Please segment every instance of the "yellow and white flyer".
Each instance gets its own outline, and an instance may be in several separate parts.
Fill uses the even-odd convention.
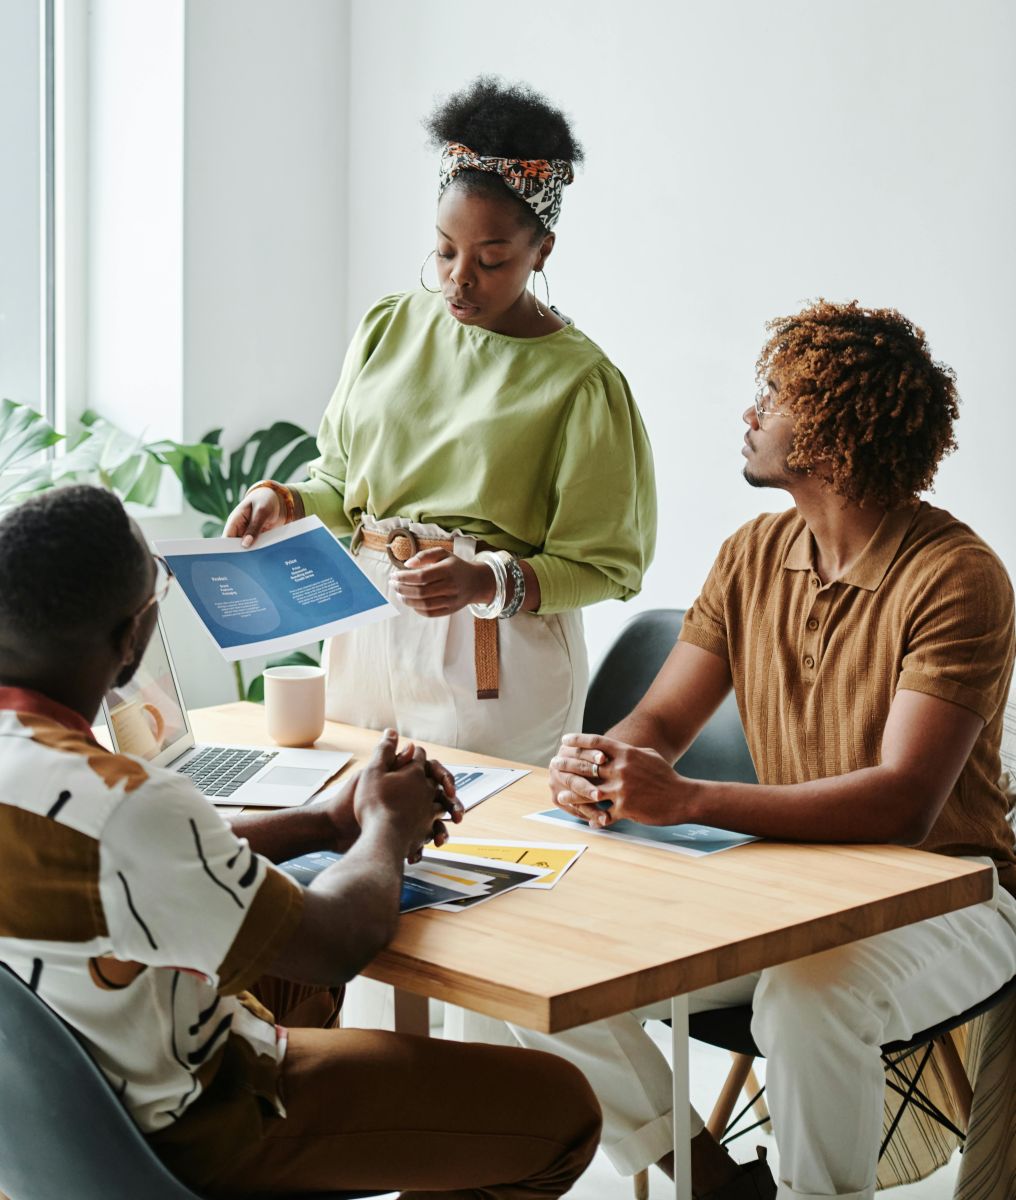
[[[513,840],[452,838],[439,850],[442,855],[474,856],[527,867],[544,868],[548,873],[519,885],[523,887],[546,890],[553,888],[587,848],[586,844],[541,843]]]

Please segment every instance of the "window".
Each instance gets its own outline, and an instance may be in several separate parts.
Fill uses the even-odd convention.
[[[0,197],[0,396],[33,406],[52,422],[55,418],[54,187],[54,71],[53,0],[4,0],[0,7],[0,158],[4,166]]]

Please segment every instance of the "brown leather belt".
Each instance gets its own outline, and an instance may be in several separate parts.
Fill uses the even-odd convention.
[[[364,529],[360,525],[352,540],[353,553],[362,545],[376,551],[386,552],[391,563],[397,568],[421,551],[432,548],[440,548],[453,553],[453,540],[419,537],[409,529],[395,528],[386,534]],[[498,620],[474,618],[474,661],[477,700],[497,699],[499,695],[499,665]]]

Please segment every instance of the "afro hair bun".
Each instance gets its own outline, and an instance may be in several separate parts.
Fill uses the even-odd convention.
[[[583,161],[583,149],[574,137],[566,116],[532,88],[522,83],[506,83],[497,76],[483,75],[441,102],[423,123],[433,143],[460,142],[479,155],[527,159],[563,159],[575,163]]]

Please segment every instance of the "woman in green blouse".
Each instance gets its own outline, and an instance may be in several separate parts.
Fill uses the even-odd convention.
[[[588,673],[579,609],[588,603],[637,594],[654,549],[656,509],[652,456],[642,421],[623,376],[596,345],[536,294],[536,281],[553,249],[562,192],[582,154],[563,115],[529,90],[482,78],[435,110],[427,126],[442,151],[436,247],[421,271],[421,288],[382,299],[363,317],[317,437],[320,454],[304,483],[288,489],[269,480],[255,486],[229,519],[225,533],[251,541],[263,529],[313,513],[337,534],[351,534],[362,566],[403,611],[400,617],[334,638],[327,649],[329,718],[369,727],[395,726],[407,736],[546,766],[565,731],[580,728]],[[424,281],[434,257],[437,286]]]

